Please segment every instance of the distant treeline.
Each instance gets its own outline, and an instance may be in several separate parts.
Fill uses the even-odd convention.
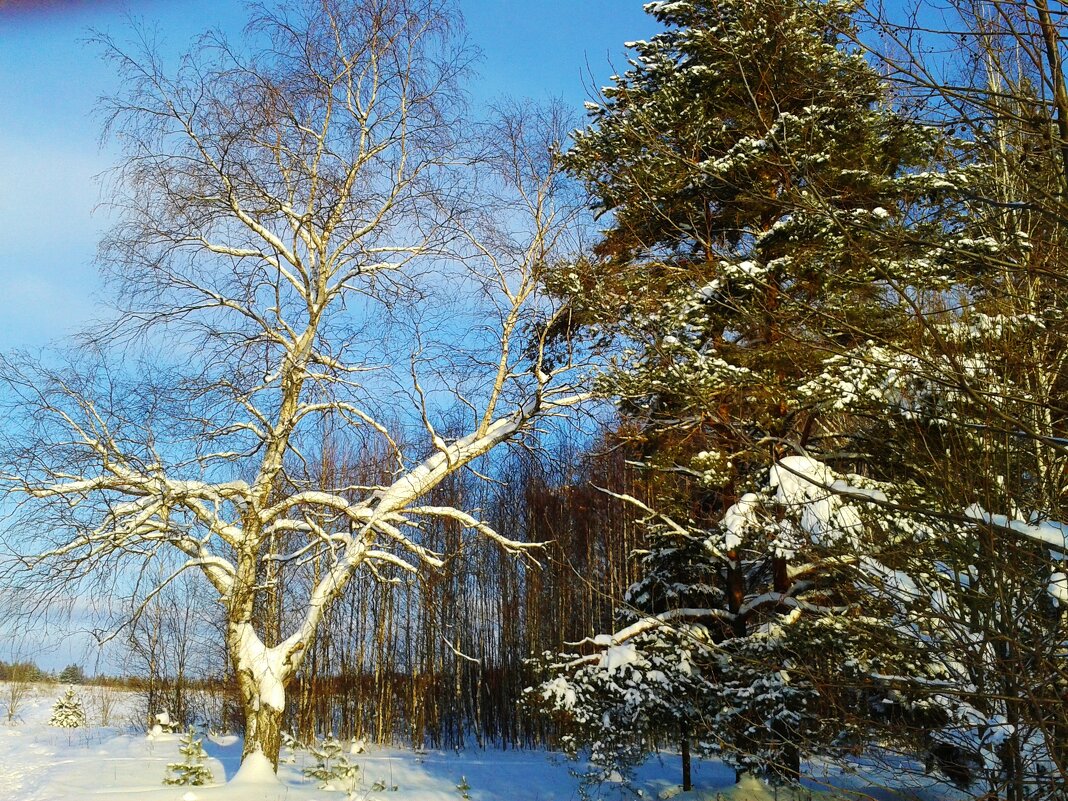
[[[0,660],[0,681],[43,682],[54,682],[70,684],[104,683],[111,684],[121,684],[128,680],[100,675],[91,678],[87,676],[83,668],[76,664],[71,664],[58,671],[51,671],[40,668],[35,662],[28,660],[14,662],[10,663]]]

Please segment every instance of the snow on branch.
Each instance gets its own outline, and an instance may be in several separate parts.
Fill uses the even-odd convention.
[[[466,528],[472,529],[498,545],[507,552],[514,555],[526,554],[535,549],[543,547],[543,543],[535,543],[518,541],[501,535],[493,528],[469,514],[453,507],[441,506],[417,506],[408,508],[406,512],[413,515],[424,515],[451,519],[460,523]]]
[[[1056,550],[1063,556],[1068,556],[1068,524],[1048,520],[1032,522],[1010,518],[1005,515],[989,513],[976,503],[964,510],[965,517],[991,527],[1021,535],[1031,540],[1045,544]]]

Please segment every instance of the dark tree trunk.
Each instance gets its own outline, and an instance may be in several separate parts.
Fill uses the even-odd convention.
[[[800,750],[795,741],[797,733],[791,732],[790,727],[781,720],[775,723],[774,732],[775,736],[778,741],[781,765],[778,770],[780,777],[789,782],[796,782],[800,780]],[[792,582],[789,577],[788,560],[780,556],[775,556],[773,560],[773,579],[775,592],[785,595],[791,590]],[[785,604],[779,604],[776,611],[780,614],[788,613],[789,609]]]
[[[689,737],[683,736],[681,743],[682,773],[682,788],[684,792],[692,790],[691,769],[691,763],[690,742]]]
[[[798,747],[788,739],[781,739],[781,744],[782,778],[789,782],[794,783],[798,782],[801,777],[800,762],[800,751]],[[786,737],[790,736],[787,731]]]

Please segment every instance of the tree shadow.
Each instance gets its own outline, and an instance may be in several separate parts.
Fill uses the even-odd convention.
[[[242,738],[231,735],[224,735],[213,739],[207,736],[203,740],[203,749],[208,756],[222,764],[225,776],[215,779],[229,782],[240,768],[243,745]]]

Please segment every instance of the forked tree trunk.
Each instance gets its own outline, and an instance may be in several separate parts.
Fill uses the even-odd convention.
[[[246,703],[245,714],[245,735],[242,761],[258,750],[269,759],[276,771],[277,769],[281,744],[281,729],[284,710],[277,710],[257,699],[252,705]]]
[[[277,770],[281,740],[281,729],[286,700],[286,690],[295,668],[299,668],[300,658],[294,659],[294,666],[285,665],[278,654],[265,647],[248,622],[230,624],[228,642],[241,696],[245,721],[245,731],[242,762],[259,750]]]

